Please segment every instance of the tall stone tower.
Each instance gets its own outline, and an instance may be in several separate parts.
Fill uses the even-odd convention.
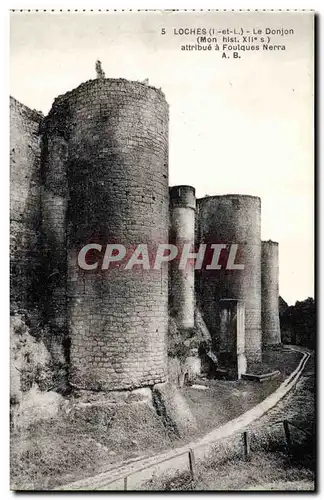
[[[55,100],[44,127],[44,171],[45,183],[43,200],[44,214],[43,232],[54,249],[50,267],[57,270],[50,283],[50,306],[53,322],[57,328],[66,328],[70,341],[70,383],[80,389],[109,391],[152,385],[166,380],[166,339],[168,323],[168,268],[145,270],[142,265],[127,270],[123,264],[102,270],[101,265],[103,254],[96,253],[89,258],[101,260],[97,268],[91,271],[80,269],[77,260],[80,249],[87,244],[96,243],[104,249],[106,244],[124,244],[129,253],[139,244],[147,244],[151,252],[160,243],[168,243],[169,205],[168,182],[168,105],[161,91],[145,84],[119,79],[96,79],[85,83]],[[67,324],[63,324],[66,310]]]
[[[190,251],[194,253],[195,237],[195,210],[196,206],[195,189],[190,186],[175,186],[170,189],[170,218],[171,224],[170,239],[171,243],[177,246],[178,252],[178,258],[172,261],[171,266],[171,291],[172,309],[178,324],[182,328],[194,328],[195,294],[194,283],[195,273],[193,263],[187,262],[183,269],[180,268],[180,258],[184,245],[190,245],[191,249]]]
[[[261,222],[261,200],[257,197],[245,195],[231,195],[214,196],[198,199],[198,228],[197,233],[198,243],[217,244],[226,244],[228,249],[230,245],[234,244],[238,245],[237,259],[236,264],[244,264],[244,269],[225,269],[226,259],[222,264],[222,270],[208,270],[204,267],[199,275],[198,289],[201,299],[201,306],[204,313],[204,318],[214,340],[216,351],[219,340],[219,303],[220,299],[232,299],[244,301],[245,307],[245,341],[246,357],[249,362],[261,361]]]
[[[281,343],[279,312],[279,244],[270,240],[268,241],[262,241],[261,267],[262,271],[262,324],[263,346],[279,344]]]

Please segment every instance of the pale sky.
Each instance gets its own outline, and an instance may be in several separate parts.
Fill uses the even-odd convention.
[[[27,106],[47,113],[55,97],[78,86],[81,82],[95,78],[95,60],[100,59],[107,78],[149,79],[150,84],[161,87],[170,105],[170,185],[189,184],[196,188],[197,197],[216,194],[238,193],[260,196],[262,200],[262,239],[271,239],[279,242],[280,276],[280,294],[290,304],[314,295],[314,241],[313,68],[313,14],[297,12],[268,13],[260,12],[180,12],[112,13],[11,13],[10,93]],[[182,27],[227,29],[280,28],[294,29],[294,34],[288,38],[276,37],[276,44],[286,44],[287,51],[244,52],[241,59],[222,59],[220,51],[205,52],[181,51],[179,46],[195,42],[195,36],[180,36],[172,33]],[[160,34],[163,26],[167,35]]]

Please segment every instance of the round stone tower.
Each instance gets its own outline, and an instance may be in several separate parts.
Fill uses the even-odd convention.
[[[221,252],[219,262],[221,269],[209,270],[204,265],[201,272],[197,273],[199,277],[198,292],[206,323],[213,337],[216,351],[219,340],[219,299],[232,299],[243,300],[245,305],[245,346],[247,360],[252,362],[261,360],[261,240],[261,201],[259,197],[228,194],[230,195],[214,196],[208,197],[198,200],[197,218],[198,222],[198,243],[207,243],[207,254],[211,244],[223,244],[227,246]],[[244,269],[227,269],[229,253],[235,249],[232,245],[237,245],[235,264],[244,265]]]
[[[194,266],[189,261],[183,269],[179,268],[181,254],[184,245],[190,245],[190,252],[194,252],[195,236],[195,210],[196,206],[195,189],[190,186],[175,186],[170,189],[170,219],[171,223],[170,242],[178,247],[178,258],[171,262],[171,289],[172,311],[176,319],[179,326],[183,328],[194,328],[194,322],[195,298],[194,281]]]
[[[270,240],[268,241],[262,241],[261,265],[262,273],[262,325],[263,345],[273,345],[281,343],[280,325],[279,316],[279,265],[278,261],[279,255],[279,248],[278,243]]]
[[[47,201],[51,215],[52,225],[56,225],[57,243],[66,232],[65,250],[67,265],[67,311],[70,346],[70,383],[80,389],[109,391],[152,385],[166,380],[166,339],[168,323],[168,271],[166,267],[156,270],[152,269],[152,256],[158,243],[168,243],[169,206],[168,185],[168,105],[161,91],[145,84],[119,79],[98,79],[86,82],[70,92],[57,98],[47,119],[46,127],[48,158],[52,181],[59,183],[63,197]],[[127,250],[125,260],[111,265],[106,269],[101,268],[106,244],[122,244]],[[136,265],[131,269],[126,269],[126,263],[138,244],[147,245],[151,266]],[[94,270],[83,270],[78,264],[79,251],[87,244],[97,244],[99,250],[87,254],[88,263],[98,264]]]

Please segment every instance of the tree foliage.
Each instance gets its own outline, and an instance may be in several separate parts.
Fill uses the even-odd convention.
[[[280,315],[280,319],[282,342],[307,347],[314,350],[316,346],[316,315],[315,302],[313,298],[309,297],[303,301],[296,301],[295,305],[287,307]]]

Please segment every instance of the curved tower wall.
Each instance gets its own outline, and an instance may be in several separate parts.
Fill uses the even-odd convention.
[[[171,262],[171,289],[172,311],[180,328],[194,328],[195,297],[194,282],[195,274],[193,265],[188,263],[184,269],[179,269],[179,260],[184,244],[191,244],[191,252],[195,251],[194,247],[195,241],[195,210],[196,206],[195,189],[190,186],[175,186],[170,189],[170,215],[171,227],[170,242],[178,247],[178,258]]]
[[[70,341],[70,383],[76,387],[89,390],[109,390],[139,387],[166,381],[166,338],[168,323],[168,271],[166,267],[156,270],[136,266],[131,270],[125,270],[125,261],[106,270],[101,270],[101,261],[96,271],[83,270],[78,266],[77,259],[80,248],[89,243],[97,243],[103,246],[103,253],[95,252],[89,259],[102,259],[106,243],[117,243],[126,245],[129,257],[137,244],[147,244],[151,258],[157,243],[168,243],[169,206],[168,185],[168,105],[161,91],[137,82],[104,79],[89,81],[70,92],[56,99],[48,119],[48,127],[67,143],[67,170],[68,200],[66,233],[67,263],[67,296],[68,326]],[[59,216],[57,233],[64,234],[63,207]],[[63,158],[51,162],[60,175]],[[49,142],[49,156],[53,154],[53,145]]]
[[[232,299],[243,300],[245,304],[245,346],[247,360],[252,362],[261,360],[261,346],[262,342],[261,325],[261,204],[260,198],[246,195],[225,195],[208,197],[198,200],[199,211],[198,215],[199,227],[197,232],[199,239],[198,243],[220,243],[228,245],[227,249],[223,251],[219,262],[222,266],[222,270],[209,270],[203,269],[199,274],[199,280],[198,292],[206,323],[213,337],[216,351],[219,340],[219,299]],[[238,244],[238,249],[235,264],[244,264],[244,270],[225,270],[226,265],[228,252],[231,244]]]
[[[262,269],[262,321],[263,345],[273,345],[281,343],[280,325],[279,316],[279,249],[278,242],[268,241],[262,241],[261,267]]]

